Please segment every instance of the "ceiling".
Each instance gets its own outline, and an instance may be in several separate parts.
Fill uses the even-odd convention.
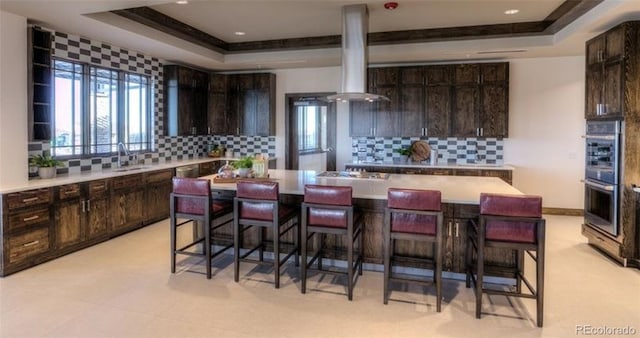
[[[155,56],[163,60],[216,70],[268,69],[303,67],[334,66],[340,65],[339,36],[341,32],[341,8],[347,4],[366,3],[369,10],[369,40],[379,36],[387,39],[369,45],[369,62],[375,64],[406,63],[428,63],[577,55],[584,55],[584,41],[622,21],[640,19],[640,0],[516,0],[449,0],[397,1],[399,5],[396,10],[385,10],[384,1],[298,0],[216,0],[204,1],[190,0],[186,6],[167,1],[115,0],[0,0],[0,9],[26,17],[32,22],[60,31],[84,36]],[[187,27],[190,33],[187,37],[169,29],[158,30],[139,19],[132,20],[117,13],[139,7]],[[530,29],[528,33],[484,35],[488,27],[501,27],[516,30],[532,26],[548,29]],[[558,19],[562,6],[577,5],[590,9],[585,13],[575,10]],[[220,42],[220,46],[244,48],[233,51],[212,47],[194,36]],[[292,41],[294,47],[286,49],[272,47]],[[408,39],[388,33],[406,31]],[[518,9],[519,13],[512,15],[503,14],[507,9]],[[300,40],[319,42],[306,46],[299,44]],[[415,38],[418,33],[424,33],[432,38]],[[238,31],[245,32],[243,36],[233,34]]]

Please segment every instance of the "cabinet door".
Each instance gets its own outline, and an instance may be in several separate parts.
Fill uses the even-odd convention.
[[[425,114],[426,136],[433,137],[446,137],[450,136],[451,122],[451,112],[452,86],[447,85],[426,86]]]
[[[375,103],[370,103],[366,101],[352,101],[349,103],[350,107],[350,137],[362,137],[373,136],[373,113],[372,111],[375,106]]]
[[[598,116],[598,105],[602,102],[603,84],[603,69],[601,64],[595,64],[587,67],[585,81],[585,119],[594,118]]]
[[[605,104],[604,115],[607,117],[623,116],[623,102],[622,98],[623,90],[623,82],[622,61],[617,62],[606,63],[604,67],[604,80],[603,78],[604,86],[603,99]]]
[[[108,235],[109,229],[109,199],[106,197],[94,198],[87,201],[86,239],[92,239]]]
[[[172,186],[171,181],[154,184],[147,186],[146,204],[145,211],[146,211],[145,222],[149,223],[169,217],[170,213],[170,208],[169,204],[170,194],[172,191]]]
[[[241,90],[240,92],[239,107],[238,112],[240,124],[239,126],[240,130],[240,135],[255,135],[256,130],[257,108],[257,90]]]
[[[586,62],[587,66],[588,66],[600,63],[602,60],[603,56],[602,54],[604,50],[604,39],[603,35],[588,41],[586,45]]]
[[[479,66],[478,64],[459,64],[454,66],[454,82],[456,86],[463,85],[475,85],[479,84],[480,79]]]
[[[485,63],[479,64],[480,68],[481,78],[481,83],[485,84],[494,83],[503,83],[508,81],[508,63],[502,62],[504,63]]]
[[[272,127],[275,117],[272,113],[275,112],[271,109],[272,101],[269,89],[260,89],[255,91],[255,106],[254,121],[255,129],[252,135],[267,136],[276,134]]]
[[[481,136],[486,137],[508,137],[508,88],[503,85],[488,85],[484,84],[481,88],[482,113],[480,122]]]
[[[608,62],[620,60],[625,54],[625,25],[623,24],[607,32],[605,36],[604,57],[603,61]]]
[[[454,109],[452,115],[452,126],[451,128],[453,137],[473,137],[477,136],[477,122],[479,87],[477,86],[456,86],[454,97]]]
[[[228,134],[226,107],[226,97],[225,93],[213,92],[209,92],[208,101],[208,112],[207,123],[211,133],[219,135],[224,135]]]
[[[443,223],[443,229],[444,233],[443,242],[443,271],[454,271],[454,253],[455,253],[453,232],[454,224],[455,219],[445,216]]]
[[[452,85],[452,66],[448,65],[438,65],[434,66],[425,66],[425,79],[426,85],[431,86],[448,85]]]
[[[388,97],[390,101],[382,100],[384,101],[378,101],[376,105],[376,109],[374,118],[375,122],[374,131],[375,136],[382,137],[391,137],[396,136],[399,113],[398,105],[399,101],[399,93],[397,87],[378,87],[373,90],[374,93]]]
[[[386,67],[384,68],[372,68],[368,71],[370,83],[369,87],[370,91],[373,87],[386,86],[398,86],[399,67]]]
[[[75,199],[60,203],[55,208],[55,247],[58,249],[62,249],[72,245],[80,243],[83,239],[82,226],[82,217],[85,211],[83,204],[79,199]]]
[[[144,199],[144,189],[140,188],[131,188],[131,189],[114,190],[111,202],[111,210],[112,230],[115,231],[127,228],[141,225],[144,219],[145,200]]]
[[[194,73],[195,71],[189,68],[176,66],[178,71],[177,70],[178,76],[178,83],[182,88],[182,86],[190,88],[194,87]]]
[[[413,85],[417,85],[421,86],[424,85],[424,67],[399,67],[400,82],[400,86]]]
[[[207,109],[208,111],[207,103],[207,99],[208,93],[205,86],[204,88],[195,88],[193,91],[193,115],[192,117],[193,121],[193,125],[192,132],[194,127],[197,135],[205,135],[208,133],[207,122]]]
[[[425,116],[424,109],[424,87],[421,85],[402,85],[401,87],[400,100],[401,108],[399,112],[399,135],[404,137],[415,136],[422,136],[425,125],[424,116]]]
[[[452,248],[453,252],[452,255],[452,272],[464,273],[466,269],[466,253],[468,238],[468,233],[469,219],[454,218],[452,222],[453,223],[452,234],[451,232],[453,246]]]
[[[178,97],[177,95],[178,106],[177,107],[178,135],[182,136],[187,135],[195,135],[194,111],[194,107],[193,103],[195,99],[195,93],[192,89],[186,88],[178,88]]]

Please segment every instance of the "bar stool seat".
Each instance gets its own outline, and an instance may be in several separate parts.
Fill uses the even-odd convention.
[[[383,235],[384,271],[384,284],[383,303],[387,305],[390,295],[389,285],[391,280],[423,284],[435,284],[436,290],[436,306],[437,312],[441,312],[442,286],[443,238],[443,217],[440,191],[390,188],[388,192],[388,203],[385,212]],[[432,281],[410,279],[394,275],[392,271],[393,266],[398,266],[402,264],[393,264],[400,262],[404,258],[409,258],[414,262],[433,265],[434,272]],[[434,259],[429,259],[413,257],[401,257],[394,253],[394,244],[397,239],[434,243]]]
[[[295,265],[299,265],[299,224],[298,220],[299,214],[299,209],[278,202],[279,198],[279,182],[265,181],[238,181],[237,190],[234,200],[234,280],[238,283],[240,262],[249,262],[257,264],[265,264],[273,266],[275,278],[275,289],[280,287],[280,272],[281,268],[291,256],[294,256]],[[240,252],[245,232],[253,227],[258,227],[258,244],[241,255]],[[272,241],[274,258],[272,262],[264,261],[264,254],[265,244],[263,232],[266,229],[272,229],[273,235]],[[284,244],[292,244],[292,249],[281,260],[280,253]],[[291,231],[293,232],[294,243],[284,243],[281,238]],[[258,259],[247,258],[257,249],[259,253]]]
[[[480,215],[477,223],[472,221],[466,258],[467,262],[467,276],[466,286],[470,287],[472,281],[475,285],[476,299],[476,318],[481,318],[482,298],[483,293],[536,299],[536,307],[537,327],[543,327],[544,279],[545,225],[545,221],[542,217],[542,200],[541,196],[487,194],[483,193],[480,197]],[[484,287],[483,282],[485,267],[485,251],[486,247],[495,247],[511,249],[516,251],[516,270],[514,274],[516,281],[516,288],[515,292],[490,289]],[[524,252],[532,258],[536,266],[536,285],[535,290],[532,285],[524,276]],[[522,282],[526,285],[529,293],[522,292]],[[476,265],[473,264],[473,252],[476,252]]]
[[[347,291],[348,301],[353,299],[353,291],[358,275],[362,275],[363,253],[363,237],[364,219],[361,213],[354,211],[352,200],[352,188],[348,186],[305,185],[305,191],[301,214],[301,256],[302,260],[301,275],[301,292],[306,294],[307,270],[313,270],[331,274],[347,275]],[[324,239],[325,234],[345,236],[347,240],[346,257],[347,266],[346,271],[331,270],[323,268],[322,261],[325,254]],[[312,254],[312,258],[308,262],[307,257],[309,242],[315,235],[317,251]],[[318,265],[316,269],[311,268],[316,261]]]
[[[171,272],[175,274],[176,264],[176,255],[205,256],[206,272],[207,278],[211,279],[211,260],[233,246],[233,242],[226,239],[222,240],[224,247],[215,252],[211,252],[212,239],[219,239],[213,235],[213,231],[223,226],[231,223],[231,219],[214,225],[214,221],[228,215],[232,215],[233,205],[231,201],[212,199],[210,181],[205,179],[186,178],[174,177],[172,181],[172,192],[170,196],[170,218],[171,240]],[[177,249],[177,232],[179,227],[190,223],[194,228],[194,240],[182,247]],[[197,236],[196,225],[201,224],[203,229],[201,237]],[[194,246],[203,243],[201,253],[191,250]],[[179,218],[183,222],[178,222]]]

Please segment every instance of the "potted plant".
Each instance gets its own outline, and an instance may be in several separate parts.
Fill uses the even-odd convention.
[[[56,176],[56,168],[64,164],[60,161],[55,159],[48,154],[44,153],[46,154],[40,155],[40,154],[32,156],[30,160],[30,165],[33,166],[38,167],[38,175],[44,179],[51,178]]]
[[[408,158],[411,154],[411,149],[410,147],[408,148],[403,148],[395,149],[394,151],[398,153],[400,156],[400,162],[407,162],[408,160]]]
[[[236,161],[232,162],[232,166],[237,169],[238,169],[238,176],[243,177],[247,177],[251,168],[252,168],[253,164],[253,157],[249,156],[247,157],[243,157]]]

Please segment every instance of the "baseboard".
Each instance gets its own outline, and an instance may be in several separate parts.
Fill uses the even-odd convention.
[[[584,216],[584,210],[582,209],[559,208],[553,208],[543,207],[542,209],[542,213],[545,214],[555,215],[574,216]]]

